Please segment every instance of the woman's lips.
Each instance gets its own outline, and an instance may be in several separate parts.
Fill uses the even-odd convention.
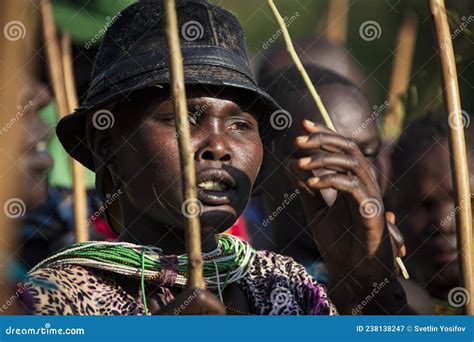
[[[197,183],[197,196],[200,201],[207,205],[216,206],[229,204],[232,200],[235,192],[236,183],[234,179],[229,173],[222,169],[211,168],[213,169],[207,169],[198,173],[196,177]]]
[[[235,190],[220,191],[206,190],[198,188],[197,192],[197,196],[200,201],[204,204],[214,206],[225,205],[231,203],[233,197],[235,193]]]

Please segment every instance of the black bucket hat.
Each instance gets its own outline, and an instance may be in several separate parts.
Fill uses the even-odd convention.
[[[84,101],[76,111],[60,120],[56,129],[59,140],[70,155],[88,168],[94,171],[92,153],[86,139],[86,114],[96,112],[138,90],[162,84],[168,84],[170,79],[165,31],[164,28],[165,14],[160,1],[145,1],[133,4],[120,13],[112,20],[113,24],[107,31],[95,59],[89,90]],[[245,41],[242,29],[236,18],[226,10],[202,0],[177,0],[177,10],[184,67],[185,81],[186,85],[206,85],[234,87],[245,91],[261,105],[265,132],[262,139],[274,139],[275,134],[282,135],[282,128],[270,124],[271,113],[282,111],[278,104],[264,91],[258,86],[251,72],[245,48]]]

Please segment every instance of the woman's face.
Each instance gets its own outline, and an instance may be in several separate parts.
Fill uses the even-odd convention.
[[[173,100],[167,95],[156,95],[169,92],[162,89],[146,90],[129,102],[122,103],[115,114],[116,123],[111,132],[112,147],[115,157],[116,170],[123,183],[127,202],[141,215],[146,215],[152,219],[165,224],[183,227],[183,215],[192,215],[198,208],[202,229],[206,232],[211,233],[223,231],[231,226],[242,212],[248,200],[262,161],[262,147],[257,119],[250,100],[237,91],[224,88],[209,90],[202,87],[188,87],[187,92],[187,102],[191,136],[191,145],[196,171],[196,182],[198,186],[198,202],[185,206],[183,202],[182,169],[180,165],[180,154],[177,137],[181,133],[176,131]]]

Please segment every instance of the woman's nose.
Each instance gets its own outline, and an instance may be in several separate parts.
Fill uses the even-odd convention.
[[[230,162],[232,159],[229,143],[226,139],[229,139],[224,132],[210,129],[206,129],[208,130],[202,132],[202,138],[197,151],[196,150],[195,157],[196,161],[207,161]]]
[[[232,158],[230,153],[226,147],[221,143],[214,143],[210,145],[207,145],[196,152],[196,161],[211,161],[230,162]]]

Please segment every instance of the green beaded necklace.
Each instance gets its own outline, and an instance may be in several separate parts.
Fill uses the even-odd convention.
[[[39,268],[66,265],[77,265],[91,267],[140,279],[143,304],[146,312],[148,312],[145,293],[145,281],[154,281],[160,277],[161,267],[160,258],[163,254],[161,249],[154,247],[137,245],[124,242],[110,242],[93,241],[70,245],[62,249],[56,254],[46,259],[31,270],[32,272]],[[246,276],[249,271],[256,252],[249,244],[231,235],[220,234],[217,248],[211,252],[203,254],[203,273],[205,282],[208,289],[217,291],[222,301],[222,292],[228,284],[236,282]],[[185,287],[188,279],[187,269],[188,259],[186,254],[177,256],[178,264],[175,286]]]

